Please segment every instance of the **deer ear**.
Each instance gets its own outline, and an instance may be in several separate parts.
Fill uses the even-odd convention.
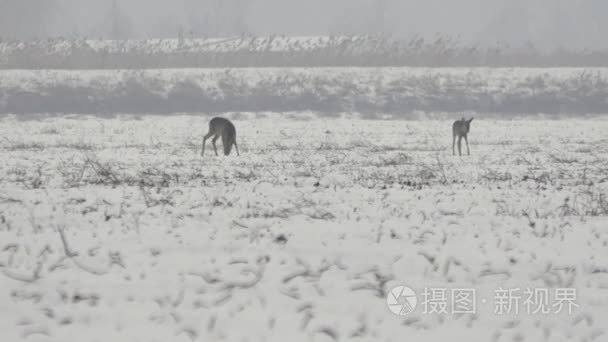
[[[473,121],[474,118],[472,118],[468,120],[469,123]]]

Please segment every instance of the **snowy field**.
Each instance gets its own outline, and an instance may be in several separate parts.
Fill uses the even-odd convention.
[[[81,116],[32,121],[3,117],[0,126],[0,341],[554,341],[605,341],[608,337],[605,321],[608,308],[608,120],[496,121],[479,116],[473,121],[469,139],[472,156],[454,157],[451,152],[451,121],[375,121],[315,118],[299,114],[295,120],[284,116],[243,114],[234,117],[241,156],[215,156],[209,140],[204,158],[200,157],[201,136],[207,131],[207,116],[92,118]],[[549,306],[556,304],[552,293],[562,288],[577,290],[573,312],[527,314],[522,297],[518,312],[495,313],[495,290],[506,289],[549,289]],[[423,313],[423,288],[474,288],[478,293],[475,313]],[[387,294],[396,285],[409,285],[418,294],[418,308],[406,316],[393,315],[387,306]]]

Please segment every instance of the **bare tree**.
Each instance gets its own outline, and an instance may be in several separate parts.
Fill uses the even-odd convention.
[[[112,7],[110,13],[110,19],[111,27],[110,27],[112,39],[127,39],[131,34],[131,25],[129,20],[127,16],[123,12],[118,5],[116,0],[113,0]]]
[[[232,0],[233,4],[234,14],[234,18],[233,29],[237,34],[249,33],[249,29],[247,25],[247,20],[246,20],[248,13],[250,10],[251,0]]]
[[[383,34],[386,33],[386,18],[389,7],[389,0],[377,0],[374,2],[374,6],[373,13],[374,13],[371,31],[374,32]]]

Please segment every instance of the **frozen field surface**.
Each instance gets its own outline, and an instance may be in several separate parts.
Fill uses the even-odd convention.
[[[204,158],[200,157],[201,136],[206,132],[208,117],[186,116],[103,119],[79,116],[28,122],[5,116],[0,125],[0,341],[481,341],[606,341],[608,334],[608,154],[608,120],[510,121],[474,119],[469,137],[471,156],[453,157],[451,151],[451,121],[375,121],[332,119],[294,119],[241,115],[235,119],[241,156],[215,156],[209,140]],[[417,292],[418,306],[407,316],[394,315],[387,306],[387,294],[396,285],[405,285]],[[476,289],[475,313],[454,313],[450,304],[450,289]],[[424,312],[423,289],[448,289],[447,313]],[[524,289],[548,289],[548,313],[526,313]],[[498,291],[520,289],[519,312],[496,312]],[[577,290],[573,312],[556,312],[554,293],[563,288]],[[436,295],[435,304],[446,302]]]

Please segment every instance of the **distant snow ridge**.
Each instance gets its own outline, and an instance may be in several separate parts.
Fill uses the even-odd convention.
[[[67,71],[63,70],[13,70],[0,72],[0,87],[3,91],[0,100],[0,113],[71,113],[100,114],[121,112],[138,113],[218,112],[237,111],[313,111],[331,115],[342,112],[358,112],[372,119],[387,113],[399,117],[415,112],[455,112],[470,111],[512,115],[546,113],[572,115],[594,113],[608,113],[608,68],[591,69],[569,68],[543,69],[512,68],[259,68],[237,69],[183,69]]]

